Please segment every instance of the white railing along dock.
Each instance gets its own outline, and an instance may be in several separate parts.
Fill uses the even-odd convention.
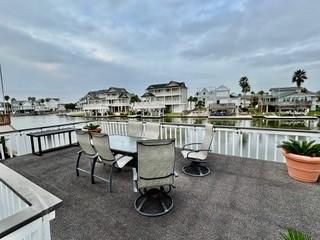
[[[280,150],[278,146],[283,141],[291,138],[301,140],[315,140],[320,143],[320,131],[314,130],[281,129],[273,128],[236,127],[232,126],[226,126],[214,125],[214,140],[211,147],[213,153],[258,159],[263,160],[268,160],[282,162],[283,158]],[[6,150],[0,143],[0,159],[4,159],[6,154],[9,157],[19,156],[31,153],[31,149],[30,138],[26,135],[31,132],[60,129],[67,127],[81,128],[89,122],[81,122],[51,126],[47,127],[26,129],[12,132],[0,133],[0,139],[4,136],[6,143]],[[176,147],[181,148],[185,144],[196,142],[201,142],[204,134],[204,125],[192,124],[161,123],[161,132],[160,136],[162,139],[171,138],[176,138]],[[127,135],[127,121],[109,121],[99,120],[98,122],[101,126],[102,132],[112,134]],[[68,145],[68,133],[55,136],[49,136],[41,138],[42,150]],[[72,143],[76,143],[77,141],[74,131],[72,134]],[[37,142],[35,142],[35,148],[38,149]]]
[[[248,127],[240,127],[220,126],[216,125],[214,128],[214,140],[211,146],[211,149],[213,153],[243,157],[281,162],[283,162],[283,158],[281,154],[281,149],[278,147],[282,141],[290,139],[305,140],[315,140],[320,143],[320,131],[297,130],[293,129],[260,128]],[[176,138],[176,147],[182,148],[184,144],[195,142],[201,142],[204,134],[204,125],[188,124],[181,124],[161,123],[161,129],[160,136],[162,139],[171,138]],[[127,122],[121,121],[101,121],[102,132],[110,134],[114,134],[127,135]]]
[[[30,137],[26,134],[33,132],[38,132],[52,130],[56,130],[66,128],[70,128],[70,127],[82,129],[89,121],[83,121],[81,122],[69,123],[65,124],[55,125],[38,128],[31,128],[12,131],[8,132],[4,132],[0,133],[0,159],[5,159],[5,156],[11,158],[15,156],[21,156],[32,152],[31,148],[31,144]],[[58,135],[52,136],[46,136],[41,138],[41,146],[44,151],[48,149],[60,147],[69,144],[69,138],[68,133],[63,133]],[[76,135],[72,131],[71,136],[72,143],[77,143]],[[35,140],[35,149],[38,149],[38,144]],[[2,141],[5,141],[5,149],[4,149]]]

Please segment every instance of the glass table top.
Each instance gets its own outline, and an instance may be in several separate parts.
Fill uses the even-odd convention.
[[[110,144],[110,148],[115,151],[133,153],[137,153],[137,140],[142,139],[140,138],[132,137],[128,136],[114,135],[109,135]]]

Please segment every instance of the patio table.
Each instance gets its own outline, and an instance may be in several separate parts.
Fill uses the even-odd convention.
[[[137,157],[137,140],[142,139],[140,138],[127,136],[115,135],[111,135],[109,136],[110,144],[110,149],[116,153],[120,153],[126,155],[132,156],[135,160]]]

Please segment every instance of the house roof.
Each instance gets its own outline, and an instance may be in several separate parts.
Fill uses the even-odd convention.
[[[147,92],[145,93],[140,97],[155,97],[155,95],[153,93]]]
[[[298,87],[281,87],[277,88],[270,88],[269,91],[297,91],[298,89]]]
[[[124,88],[111,87],[104,92],[108,93],[128,93],[126,89]]]
[[[154,84],[147,87],[146,90],[157,89],[165,88],[176,87],[180,87],[187,88],[184,82],[169,81],[171,82],[167,83],[159,84]]]

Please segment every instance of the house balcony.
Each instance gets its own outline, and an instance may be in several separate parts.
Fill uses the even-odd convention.
[[[110,108],[108,107],[129,107],[131,106],[130,103],[126,102],[127,103],[119,102],[114,103],[110,103],[104,102],[106,103],[94,103],[84,104],[83,106],[83,110],[105,110]]]
[[[185,143],[201,141],[204,132],[203,125],[177,124],[162,123],[161,128],[161,138],[176,138],[175,168],[180,177],[176,177],[175,188],[171,194],[174,201],[174,209],[166,215],[158,218],[143,217],[134,210],[133,203],[137,196],[132,190],[132,171],[130,165],[113,174],[113,192],[109,193],[106,188],[106,183],[98,179],[92,184],[88,175],[82,173],[78,178],[74,170],[79,147],[73,147],[37,156],[29,154],[29,141],[25,137],[26,132],[36,131],[28,129],[5,135],[8,140],[9,151],[15,155],[3,161],[6,166],[63,200],[64,204],[56,210],[55,219],[50,222],[52,239],[75,239],[79,240],[94,239],[231,239],[280,239],[280,233],[291,227],[301,230],[312,235],[315,240],[320,238],[319,218],[320,214],[319,201],[319,184],[309,184],[297,182],[288,176],[286,167],[280,154],[280,149],[276,146],[284,139],[291,138],[302,139],[309,138],[320,141],[319,131],[298,131],[277,129],[215,126],[215,136],[212,151],[208,156],[208,165],[213,172],[202,179],[186,176],[180,170],[186,163],[180,153],[180,148]],[[126,135],[127,122],[100,121],[102,131],[111,134]],[[63,136],[58,139],[44,140],[44,147],[57,147],[65,141]],[[96,166],[96,174],[104,177],[105,169],[101,163]],[[83,168],[89,170],[89,161],[83,161]],[[72,124],[76,128],[81,128],[85,123]],[[2,220],[0,220],[0,235],[3,230]],[[72,142],[76,142],[75,135],[72,135]],[[18,146],[18,151],[11,150]],[[68,127],[65,125],[53,127]],[[19,220],[15,216],[14,221]]]
[[[312,105],[312,101],[291,101],[281,102],[275,101],[277,102],[265,102],[264,105],[267,105],[281,107],[310,107]]]

